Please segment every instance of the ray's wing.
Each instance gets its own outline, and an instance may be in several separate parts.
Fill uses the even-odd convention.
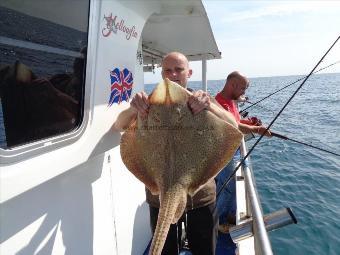
[[[136,138],[138,135],[136,124],[135,122],[125,131],[121,138],[121,142],[120,151],[122,159],[124,163],[130,172],[136,176],[139,180],[143,182],[150,191],[154,194],[159,194],[159,188],[154,178],[150,172],[145,165],[145,160],[142,156],[142,152],[143,148],[140,146],[139,142]]]
[[[175,182],[181,183],[192,197],[198,189],[212,178],[217,175],[220,170],[231,160],[240,143],[243,136],[241,132],[232,125],[220,119],[208,111],[204,111],[194,116],[186,105],[176,105],[172,111],[168,118],[173,118],[170,123],[177,123],[167,132],[168,142],[168,155],[172,157],[172,161],[165,158],[169,162],[172,167],[171,171],[173,176],[176,178]],[[163,113],[168,109],[162,109]]]
[[[193,132],[193,136],[199,137],[200,142],[195,145],[197,159],[195,160],[197,163],[195,169],[197,173],[192,175],[193,178],[187,192],[191,195],[194,195],[200,187],[218,174],[223,168],[223,167],[229,163],[240,144],[243,135],[239,130],[230,124],[218,118],[209,112],[203,112],[201,116],[198,117],[203,119],[200,121],[207,123],[206,130]]]

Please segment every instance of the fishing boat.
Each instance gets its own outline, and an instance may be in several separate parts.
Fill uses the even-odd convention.
[[[179,51],[185,54],[189,61],[202,61],[202,89],[207,90],[207,60],[221,58],[204,6],[200,0],[180,1],[151,1],[147,0],[131,1],[105,0],[73,1],[61,0],[35,1],[3,0],[0,4],[0,95],[1,99],[0,118],[0,251],[1,255],[18,254],[146,254],[152,236],[149,224],[149,209],[145,201],[144,185],[127,170],[121,159],[119,148],[121,133],[111,131],[111,127],[119,113],[129,106],[129,100],[135,93],[144,90],[144,73],[152,71],[159,65],[163,56],[170,51]],[[220,249],[217,254],[272,254],[267,231],[292,222],[293,218],[291,211],[286,209],[264,217],[248,163],[244,161],[236,174],[236,198],[237,202],[236,225],[228,232],[238,247],[230,253]],[[247,153],[244,141],[241,146],[241,153]]]

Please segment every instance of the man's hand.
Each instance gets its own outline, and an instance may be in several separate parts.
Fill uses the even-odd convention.
[[[272,136],[269,130],[266,131],[267,128],[264,126],[252,126],[252,127],[254,131],[254,133],[260,134],[260,135],[264,134],[264,136],[271,137],[272,137]]]
[[[203,110],[206,109],[208,109],[211,103],[210,98],[210,97],[207,92],[201,91],[203,90],[199,90],[194,92],[193,93],[189,98],[188,100],[188,104],[193,114],[197,114]]]
[[[251,117],[249,118],[252,124],[253,125],[257,126],[261,126],[262,124],[262,122],[259,118],[255,117]]]
[[[262,121],[256,117],[252,117],[245,119],[241,119],[240,122],[244,124],[256,126],[260,126],[262,125]]]
[[[148,113],[149,107],[148,95],[144,92],[143,91],[138,93],[132,98],[130,105],[133,108],[135,112],[140,114],[142,118],[143,117],[146,117]]]

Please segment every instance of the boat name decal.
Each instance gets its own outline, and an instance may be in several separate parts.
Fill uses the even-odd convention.
[[[133,84],[133,77],[132,72],[131,72],[126,68],[125,68],[121,71],[120,72],[119,68],[114,68],[110,73],[111,87],[111,91],[108,106],[110,106],[115,103],[119,104],[123,101],[129,101],[131,95]]]
[[[138,37],[138,33],[135,26],[129,27],[125,25],[125,20],[123,19],[118,19],[117,15],[116,14],[113,18],[112,13],[108,16],[103,15],[106,22],[106,23],[103,29],[102,30],[102,34],[104,37],[108,37],[112,32],[117,35],[117,31],[120,31],[126,34],[126,39],[129,40],[132,38],[136,38]]]

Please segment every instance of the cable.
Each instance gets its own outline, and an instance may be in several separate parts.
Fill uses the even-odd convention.
[[[276,91],[257,101],[255,103],[251,103],[251,102],[247,100],[246,102],[251,104],[251,105],[241,110],[240,113],[244,112],[245,111],[253,106],[254,106],[268,98],[277,93],[285,89],[290,86],[291,86],[307,77],[305,76],[297,80],[292,83],[291,83]],[[315,74],[325,69],[338,63],[340,63],[340,60],[320,69],[313,73],[311,74]]]

